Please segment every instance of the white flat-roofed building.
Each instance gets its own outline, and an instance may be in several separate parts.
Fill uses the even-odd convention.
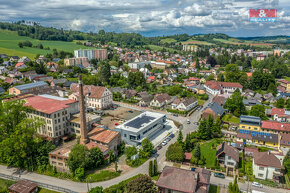
[[[130,120],[129,120],[122,124],[115,127],[115,131],[117,131],[121,133],[122,139],[126,144],[132,145],[137,146],[135,145],[140,145],[143,139],[147,137],[149,139],[156,134],[165,127],[166,118],[166,114],[161,114],[159,113],[146,111]]]

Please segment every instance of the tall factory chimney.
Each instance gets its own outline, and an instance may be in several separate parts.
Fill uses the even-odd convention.
[[[84,96],[83,90],[82,77],[83,76],[79,75],[79,96],[80,112],[80,126],[81,134],[80,143],[82,144],[86,144],[88,141],[87,131],[86,116],[86,108],[84,102],[85,99]]]

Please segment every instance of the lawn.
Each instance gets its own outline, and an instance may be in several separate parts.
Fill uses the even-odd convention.
[[[75,42],[53,41],[41,40],[33,39],[29,37],[23,36],[18,36],[17,32],[5,30],[0,30],[0,53],[4,53],[10,56],[12,55],[16,55],[20,57],[22,56],[26,56],[32,59],[38,54],[40,54],[44,55],[48,53],[52,53],[53,48],[54,49],[61,50],[73,53],[73,50],[83,48],[88,48],[84,46],[76,44]],[[44,48],[49,47],[50,49],[51,50],[47,50],[29,47],[19,48],[18,43],[18,42],[22,42],[27,40],[31,41],[33,45],[36,45],[41,43],[44,47]]]
[[[225,115],[222,119],[222,121],[231,123],[236,124],[240,123],[239,122],[239,118],[231,115],[229,114]]]
[[[109,180],[117,177],[121,175],[120,174],[119,172],[114,172],[107,170],[103,170],[100,172],[95,174],[91,174],[86,177],[86,179],[90,181],[91,182],[97,182]]]
[[[189,44],[202,45],[214,45],[214,44],[204,41],[199,41],[194,39],[190,39],[181,43],[185,44]]]
[[[164,43],[173,43],[177,42],[175,39],[171,38],[164,38],[166,39],[162,39],[161,42]]]
[[[288,81],[290,81],[290,77],[284,76],[283,78]]]
[[[148,47],[152,50],[157,51],[161,51],[163,48],[170,52],[174,52],[175,51],[179,53],[180,52],[182,51],[171,48],[164,47],[155,45],[148,45]]]
[[[205,157],[206,158],[206,162],[205,166],[208,168],[216,167],[215,166],[216,150],[216,148],[212,148],[212,145],[217,143],[217,141],[218,140],[215,139],[205,142],[204,143],[200,145],[201,153],[201,157]]]
[[[211,184],[209,189],[209,193],[219,193],[220,191],[220,187],[215,185],[213,185]]]
[[[206,101],[207,100],[198,99],[198,105],[203,105]]]

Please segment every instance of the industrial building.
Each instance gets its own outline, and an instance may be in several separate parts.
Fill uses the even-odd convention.
[[[127,144],[136,146],[141,144],[142,140],[147,137],[149,139],[156,134],[165,127],[166,117],[166,115],[154,112],[151,112],[147,111],[122,124],[115,127],[115,131],[121,132],[122,140]]]

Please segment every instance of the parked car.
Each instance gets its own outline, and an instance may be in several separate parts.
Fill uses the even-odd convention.
[[[152,154],[156,154],[157,153],[157,149],[153,149]]]
[[[189,119],[187,119],[187,124],[190,124],[191,123]]]
[[[130,110],[127,112],[132,113],[133,113],[133,110]]]
[[[225,178],[225,175],[221,173],[214,173],[214,176],[220,178]]]
[[[257,182],[253,182],[252,185],[253,186],[260,188],[264,187],[261,185],[263,184],[261,184]]]
[[[169,136],[171,139],[175,137],[175,136],[176,135],[172,134]]]
[[[191,171],[195,171],[197,169],[195,168],[191,168]]]
[[[164,141],[162,142],[162,146],[164,146],[168,143],[165,141]]]
[[[160,150],[162,147],[162,145],[159,145],[155,148],[158,150]]]
[[[173,116],[178,117],[178,114],[173,114]]]
[[[199,125],[199,123],[198,122],[194,122],[195,125]]]

